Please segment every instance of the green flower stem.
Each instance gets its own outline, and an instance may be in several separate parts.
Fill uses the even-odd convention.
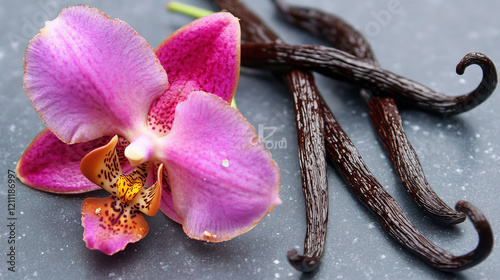
[[[195,18],[200,18],[214,13],[214,11],[212,11],[194,6],[186,4],[173,1],[168,4],[167,8],[168,10],[191,16]]]

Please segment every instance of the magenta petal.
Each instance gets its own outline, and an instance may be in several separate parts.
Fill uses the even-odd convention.
[[[106,254],[111,255],[125,248],[127,244],[136,242],[145,237],[149,230],[149,225],[141,212],[131,212],[131,208],[122,206],[119,201],[114,200],[111,196],[106,198],[89,198],[85,199],[82,205],[82,225],[84,229],[83,239],[89,249],[94,249],[99,250]]]
[[[170,128],[174,117],[174,113],[177,103],[186,99],[191,91],[203,91],[215,94],[230,103],[235,92],[239,76],[240,58],[240,29],[238,19],[228,13],[217,13],[199,19],[179,29],[160,44],[156,51],[158,57],[168,74],[171,86],[167,92],[156,101],[151,108],[148,123],[151,128],[161,134],[166,134]]]
[[[172,220],[178,223],[182,223],[180,219],[175,212],[173,203],[172,198],[171,190],[168,181],[168,175],[167,170],[163,167],[162,172],[163,181],[161,179],[162,185],[162,190],[160,204],[159,209]],[[152,186],[157,180],[157,176],[159,164],[153,164],[153,165],[149,172],[146,183],[147,186]]]
[[[56,19],[47,23],[45,28],[30,41],[25,53],[24,82],[25,89],[35,108],[48,127],[63,141],[69,143],[86,142],[103,136],[119,134],[130,139],[135,130],[145,126],[149,109],[153,101],[168,88],[167,75],[151,47],[126,23],[117,19],[113,20],[98,10],[84,6],[77,6],[64,9]]]
[[[109,141],[109,137],[100,138],[93,141],[71,145],[66,144],[60,141],[50,130],[46,129],[37,136],[26,150],[17,165],[17,175],[22,182],[27,185],[34,188],[49,192],[58,193],[80,193],[99,189],[99,187],[86,179],[80,171],[80,162],[85,155],[94,149],[103,145]],[[131,169],[126,158],[122,156],[120,160],[127,171]],[[122,145],[118,148],[123,156],[125,141],[120,141]]]
[[[167,169],[175,210],[182,222],[185,232],[192,238],[209,241],[224,241],[243,233],[250,229],[277,205],[281,203],[278,197],[279,187],[279,170],[268,151],[263,146],[251,125],[246,122],[239,112],[217,96],[201,92],[193,92],[185,102],[179,103],[176,109],[176,116],[170,133],[162,139],[164,162]]]

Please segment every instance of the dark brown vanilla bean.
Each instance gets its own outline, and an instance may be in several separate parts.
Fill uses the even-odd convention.
[[[382,141],[388,152],[392,162],[401,179],[402,184],[417,204],[433,218],[448,224],[456,224],[464,221],[466,217],[463,213],[455,211],[446,204],[431,188],[424,173],[417,154],[407,138],[403,128],[402,121],[395,103],[391,97],[374,97],[371,91],[362,88],[362,94],[367,101],[371,118]],[[378,65],[370,45],[364,36],[343,20],[334,15],[325,13],[319,10],[309,8],[289,6],[280,0],[272,0],[288,21],[293,24],[321,37],[337,49],[344,51],[374,65]]]
[[[340,18],[334,15],[325,13],[316,9],[301,7],[296,7],[288,5],[283,0],[272,0],[278,9],[286,19],[286,20],[294,25],[302,28],[313,34],[317,35],[331,44],[335,48],[346,52],[372,64],[377,64],[372,50],[364,36]]]
[[[374,97],[368,90],[362,90],[367,100],[371,115],[377,129],[405,186],[416,201],[429,212],[439,212],[433,216],[448,222],[456,222],[466,217],[462,213],[453,211],[435,195],[428,185],[416,154],[404,133],[400,116],[393,99],[389,97]],[[279,0],[274,0],[280,10],[290,22],[320,36],[336,47],[375,65],[378,65],[367,41],[364,36],[342,20],[334,15],[326,14],[321,11],[304,8],[289,7]],[[357,180],[351,176],[351,170],[362,170],[366,167],[355,148],[337,123],[330,110],[323,109],[327,135],[331,136],[326,139],[328,143],[327,147],[330,154],[333,158],[339,160],[343,156],[338,154],[339,149],[352,151],[353,158],[350,162],[354,165],[346,169],[344,164],[339,167],[341,173],[346,174],[351,186],[362,187],[363,182],[368,182],[375,179],[368,173],[359,175],[366,176],[366,180]],[[479,244],[474,253],[465,254],[462,261],[454,260],[455,264],[461,263],[462,269],[472,266],[473,258],[477,264],[487,257],[493,246],[493,236],[491,232],[485,234],[484,229],[491,230],[484,216],[477,220],[474,212],[479,210],[469,205],[472,210],[471,216],[474,224],[485,223],[485,228],[481,229],[476,226],[479,235],[483,237],[485,242]],[[450,260],[443,258],[440,265],[435,262],[428,262],[440,268],[446,267],[445,263]],[[462,211],[468,203],[462,201],[457,204],[457,210]],[[378,182],[374,181],[369,186],[374,189],[379,189],[383,190]],[[358,191],[363,189],[358,188],[357,196],[362,200],[367,199]],[[344,142],[343,146],[338,144],[337,149],[333,149],[338,141]],[[427,254],[418,254],[425,259]],[[457,271],[457,266],[450,264],[449,269],[454,266]],[[393,231],[389,230],[391,235],[395,235]],[[350,145],[352,149],[344,149]],[[389,204],[393,200],[388,198]],[[394,210],[401,210],[398,206]],[[383,223],[386,228],[387,224]]]
[[[457,210],[467,214],[478,231],[479,243],[475,250],[465,255],[457,257],[438,247],[421,234],[409,221],[397,203],[384,189],[377,181],[367,168],[357,150],[336,121],[328,106],[320,99],[325,127],[327,148],[339,170],[344,176],[355,194],[373,213],[379,219],[390,234],[397,241],[435,268],[447,271],[459,271],[476,265],[486,258],[491,251],[493,244],[493,236],[490,225],[478,209],[466,202],[457,203]],[[249,28],[266,28],[263,24],[251,24],[247,25],[244,17],[246,10],[235,15],[242,19],[242,30]],[[253,30],[249,32],[242,32],[258,37],[258,34],[265,34],[264,30]],[[297,269],[297,259],[291,258],[291,262]],[[227,6],[222,5],[222,7],[232,12]],[[238,1],[230,1],[232,4],[236,2],[241,5]],[[217,2],[228,2],[221,0]]]
[[[369,170],[355,146],[340,126],[326,104],[321,100],[323,107],[327,148],[328,152],[335,163],[337,168],[346,180],[355,196],[377,217],[390,235],[399,243],[433,267],[445,271],[460,271],[481,263],[490,253],[493,247],[493,235],[490,225],[480,210],[468,202],[460,201],[456,204],[456,209],[467,214],[478,232],[479,240],[476,249],[462,256],[455,256],[434,244],[415,228],[408,219],[403,210],[392,196],[386,191]]]
[[[378,90],[393,99],[399,104],[417,108],[435,113],[448,114],[458,114],[472,109],[488,98],[494,90],[497,84],[497,75],[495,67],[491,60],[481,53],[468,53],[457,66],[457,73],[461,75],[467,67],[473,64],[480,66],[483,72],[483,78],[477,88],[468,94],[457,96],[449,96],[436,92],[431,89],[406,78],[359,59],[347,53],[334,48],[312,45],[294,45],[267,43],[244,43],[242,47],[242,66],[261,68],[277,71],[289,69],[293,67],[312,70],[330,77],[371,89],[378,92]]]
[[[312,270],[318,266],[324,251],[324,245],[326,238],[326,234],[328,215],[328,186],[326,178],[326,157],[324,137],[324,125],[322,115],[322,106],[320,106],[319,93],[315,85],[312,73],[298,70],[294,70],[286,74],[286,78],[289,89],[293,96],[296,116],[298,138],[299,156],[299,161],[302,172],[302,185],[306,206],[307,229],[304,247],[304,255],[299,255],[296,250],[292,250],[287,253],[287,257],[294,267],[301,271],[307,272]]]
[[[289,71],[280,78],[286,80],[294,100],[298,141],[299,161],[301,169],[302,187],[305,199],[307,228],[304,244],[304,254],[300,255],[296,250],[292,250],[287,253],[287,257],[292,266],[300,271],[309,272],[317,268],[323,255],[326,235],[328,216],[328,193],[326,173],[326,155],[324,143],[324,127],[321,108],[319,104],[319,95],[311,73],[304,71]],[[217,0],[216,4],[221,8],[230,12],[241,20],[242,36],[244,40],[255,42],[280,42],[279,38],[255,15],[250,11],[239,1]]]
[[[402,125],[402,121],[393,98],[387,97],[373,97],[369,99],[368,105],[371,117],[379,135],[387,150],[393,164],[401,179],[403,185],[417,204],[433,218],[447,224],[456,224],[464,221],[466,217],[463,213],[454,211],[444,202],[439,197],[431,188],[426,178],[418,157],[406,136]]]

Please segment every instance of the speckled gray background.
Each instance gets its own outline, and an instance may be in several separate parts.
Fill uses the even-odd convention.
[[[297,155],[294,116],[291,101],[281,86],[265,73],[245,70],[241,77],[236,97],[240,110],[256,128],[261,127],[268,134],[272,127],[278,130],[272,135],[262,135],[273,141],[286,141],[286,147],[273,147],[272,154],[281,169],[282,178],[280,195],[284,203],[278,207],[253,230],[228,242],[211,244],[188,239],[178,225],[161,214],[149,219],[151,228],[148,236],[138,243],[129,245],[126,250],[111,257],[86,249],[82,236],[83,229],[80,224],[80,204],[88,196],[105,196],[102,192],[71,196],[54,195],[30,189],[16,181],[16,272],[8,272],[9,232],[7,225],[7,175],[9,169],[13,170],[22,152],[44,126],[32,107],[22,87],[22,69],[24,48],[46,19],[53,19],[62,8],[79,2],[62,0],[42,0],[38,1],[0,1],[0,113],[1,127],[0,148],[2,180],[0,194],[0,279],[333,279],[494,279],[500,274],[500,252],[497,245],[485,263],[458,274],[445,274],[430,268],[391,239],[367,210],[356,200],[332,165],[328,170],[331,208],[325,256],[319,270],[313,275],[301,275],[288,264],[285,255],[287,250],[296,248],[301,252],[305,229],[305,218]],[[445,93],[460,94],[473,89],[479,81],[480,70],[472,66],[464,76],[457,76],[454,71],[456,64],[467,52],[482,51],[500,66],[500,5],[498,1],[440,1],[380,0],[368,2],[352,1],[310,0],[306,3],[340,15],[367,35],[382,66]],[[480,208],[489,219],[497,238],[500,231],[500,164],[499,111],[500,96],[498,91],[477,109],[453,118],[443,118],[412,110],[402,111],[406,131],[420,158],[429,181],[437,193],[451,206],[461,199],[468,200]],[[453,227],[442,227],[424,216],[402,189],[381,144],[376,137],[364,104],[354,87],[317,75],[317,83],[336,116],[359,149],[373,173],[403,207],[414,224],[434,242],[455,254],[463,254],[474,248],[477,241],[476,233],[469,222]],[[113,17],[125,20],[154,47],[169,34],[192,19],[165,11],[166,1],[129,1],[85,1]],[[321,43],[281,21],[268,0],[245,1],[255,11],[287,41],[293,43]],[[388,11],[389,3],[398,3],[402,13],[392,13],[384,22],[377,16]],[[184,2],[212,9],[211,1],[192,0]]]

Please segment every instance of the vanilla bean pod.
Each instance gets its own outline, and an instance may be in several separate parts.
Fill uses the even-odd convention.
[[[324,137],[324,124],[322,116],[322,106],[320,106],[320,98],[319,93],[315,85],[312,73],[304,71],[294,70],[285,74],[285,78],[290,91],[292,94],[296,117],[299,154],[299,162],[301,167],[302,177],[302,185],[306,206],[306,214],[307,226],[306,235],[304,243],[304,254],[300,255],[295,249],[291,250],[287,253],[287,257],[291,264],[297,269],[304,272],[308,272],[314,270],[319,264],[324,252],[324,244],[326,240],[326,235],[328,216],[328,185],[326,175],[326,155]]]
[[[323,255],[325,242],[328,217],[328,190],[326,174],[326,157],[324,137],[324,127],[318,91],[314,83],[312,73],[305,71],[299,71],[291,70],[278,77],[286,82],[293,97],[296,119],[298,141],[299,159],[301,170],[302,185],[306,206],[307,229],[304,244],[304,254],[300,256],[295,249],[289,251],[286,256],[293,267],[304,272],[309,272],[317,268]],[[221,8],[230,12],[241,20],[243,40],[254,42],[282,42],[256,15],[249,11],[240,1],[216,0],[216,4]]]
[[[493,244],[493,236],[490,225],[479,210],[472,205],[464,201],[458,202],[456,206],[457,210],[465,213],[469,216],[479,235],[479,241],[476,249],[462,256],[455,256],[433,244],[413,226],[397,203],[384,189],[377,181],[367,168],[357,150],[336,121],[327,105],[320,99],[324,116],[327,148],[338,168],[348,182],[354,193],[377,217],[392,236],[400,243],[435,268],[447,271],[459,271],[476,265],[486,258],[491,251]],[[266,34],[261,30],[253,30],[250,34]],[[246,29],[245,20],[242,20],[242,30]],[[261,29],[263,24],[251,25]],[[241,18],[242,14],[235,14]],[[225,8],[232,12],[227,6]]]
[[[493,247],[494,238],[491,227],[482,212],[471,204],[465,201],[459,201],[456,205],[456,210],[468,215],[478,234],[478,244],[474,250],[461,256],[455,256],[434,244],[415,228],[397,202],[383,187],[369,170],[357,149],[338,123],[326,104],[322,101],[324,115],[327,149],[339,172],[343,175],[355,196],[376,216],[390,235],[401,245],[408,249],[432,267],[445,271],[456,272],[475,266],[487,258]]]
[[[401,118],[394,100],[389,97],[375,97],[370,90],[362,89],[361,93],[367,102],[370,114],[377,131],[401,180],[402,184],[416,203],[434,219],[449,224],[462,223],[466,218],[465,214],[451,209],[432,189],[427,180],[417,154],[405,134]],[[316,9],[291,6],[280,0],[272,0],[287,21],[316,35],[330,43],[333,47],[346,52],[374,65],[378,65],[371,47],[365,37],[346,22],[337,16]]]
[[[493,246],[493,237],[490,226],[480,211],[465,201],[457,202],[457,210],[466,212],[470,215],[479,235],[480,242],[474,251],[461,257],[451,256],[448,252],[436,247],[413,227],[397,203],[383,188],[369,171],[356,148],[342,129],[322,99],[324,116],[327,146],[329,153],[337,164],[339,170],[347,180],[357,197],[361,199],[379,219],[393,237],[431,265],[442,270],[455,271],[465,269],[479,263],[487,257]],[[289,21],[308,30],[312,33],[321,35],[334,46],[346,51],[376,65],[376,61],[369,45],[362,35],[345,22],[335,16],[326,14],[320,11],[302,8],[290,8],[278,0],[274,0]],[[391,156],[396,155],[395,160],[402,156],[404,163],[398,169],[413,165],[421,168],[415,153],[405,136],[402,127],[402,123],[394,101],[389,97],[373,97],[370,91],[364,90],[363,95],[367,98],[371,113],[376,116],[374,121],[384,142],[391,142],[389,148]],[[436,195],[426,193],[427,199],[439,201],[430,203],[430,207],[435,211],[442,205],[448,208]],[[455,217],[454,221],[459,220],[462,213],[446,209],[441,215],[446,218]],[[416,243],[407,242],[413,238],[401,238],[404,236],[412,236]],[[380,210],[385,208],[390,210],[385,212]],[[402,170],[400,175],[409,170]],[[423,192],[430,191],[424,187]],[[423,190],[417,190],[420,194]],[[346,155],[349,160],[345,161]]]
[[[450,115],[465,112],[477,106],[491,95],[497,84],[497,75],[495,67],[491,60],[481,53],[469,53],[460,61],[456,68],[457,73],[461,75],[467,67],[473,64],[480,66],[483,72],[482,80],[475,90],[467,94],[459,96],[448,96],[437,92],[416,82],[359,59],[352,55],[334,48],[314,45],[295,45],[268,43],[245,43],[241,45],[242,57],[242,66],[278,71],[293,68],[312,70],[330,77],[371,89],[374,93],[383,92],[385,96],[391,97],[399,104],[417,108],[431,112]]]

